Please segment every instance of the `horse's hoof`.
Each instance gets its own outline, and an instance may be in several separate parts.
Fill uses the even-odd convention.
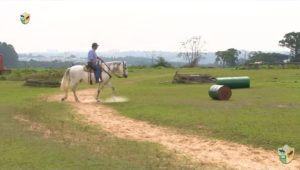
[[[62,103],[64,100],[65,102],[65,98],[61,98]]]
[[[101,103],[102,102],[98,99],[96,99],[97,103]]]

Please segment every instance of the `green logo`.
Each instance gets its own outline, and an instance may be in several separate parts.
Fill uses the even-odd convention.
[[[30,14],[26,12],[24,12],[24,13],[20,15],[20,19],[23,25],[24,24],[28,24],[30,20]]]
[[[278,151],[279,159],[282,163],[286,164],[290,162],[290,160],[291,162],[294,156],[295,150],[295,149],[287,145],[285,145],[281,148],[278,148]]]

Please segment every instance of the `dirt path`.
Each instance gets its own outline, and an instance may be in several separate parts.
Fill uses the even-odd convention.
[[[114,110],[102,104],[96,103],[94,99],[95,90],[84,90],[77,93],[82,103],[75,103],[71,95],[66,102],[72,106],[76,112],[84,117],[84,121],[90,124],[98,126],[107,131],[121,138],[153,142],[158,143],[166,147],[167,149],[174,150],[179,154],[187,157],[196,162],[204,162],[211,163],[231,168],[238,169],[281,170],[285,169],[298,170],[300,169],[300,158],[295,159],[289,164],[284,164],[280,163],[276,152],[267,151],[260,148],[255,148],[235,143],[218,140],[207,139],[200,137],[179,134],[174,130],[153,125],[143,121],[135,120],[125,117],[119,114]],[[62,95],[50,96],[49,99],[59,101]]]

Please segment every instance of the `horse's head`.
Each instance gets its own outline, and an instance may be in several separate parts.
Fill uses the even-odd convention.
[[[128,76],[128,70],[127,65],[125,61],[121,61],[123,62],[113,62],[113,66],[112,71],[114,74],[118,75],[118,77],[123,77],[127,78]]]
[[[128,76],[128,70],[126,61],[124,61],[122,62],[123,66],[122,65],[123,69],[123,75],[126,79]]]

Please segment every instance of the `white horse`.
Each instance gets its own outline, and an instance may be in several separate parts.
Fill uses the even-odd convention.
[[[95,82],[95,78],[94,73],[92,73],[90,79],[89,77],[90,72],[84,71],[85,66],[83,65],[76,65],[67,69],[65,72],[61,82],[61,89],[65,92],[65,96],[60,100],[65,101],[68,97],[68,89],[70,88],[72,91],[74,95],[76,102],[80,102],[76,94],[77,85],[81,82],[85,82],[88,83],[91,79],[94,84]],[[111,62],[101,63],[102,69],[102,82],[99,83],[98,86],[96,98],[97,101],[100,102],[99,97],[99,95],[102,89],[106,86],[107,86],[111,87],[113,94],[114,97],[115,95],[115,89],[112,85],[110,81],[111,77],[112,79],[112,74],[120,78],[123,77],[127,78],[128,77],[128,73],[127,66],[125,61],[115,61]]]

